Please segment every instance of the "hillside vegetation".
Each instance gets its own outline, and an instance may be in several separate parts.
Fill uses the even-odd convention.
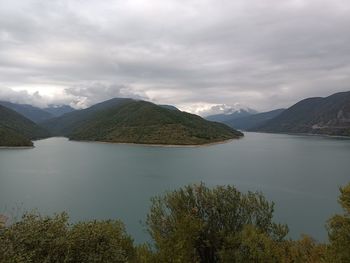
[[[235,138],[239,138],[243,134],[223,124],[207,121],[198,116],[165,107],[159,106],[149,102],[126,99],[114,99],[94,106],[85,110],[78,111],[67,114],[59,118],[53,119],[42,124],[56,135],[63,135],[73,140],[96,141],[126,143],[153,144],[180,145],[196,145],[217,142]]]
[[[27,147],[33,146],[33,144],[30,140],[19,134],[15,132],[0,126],[0,147]]]
[[[109,109],[117,107],[125,103],[132,101],[131,99],[115,98],[110,100],[100,103],[94,105],[86,109],[78,110],[68,113],[67,113],[62,116],[45,121],[39,124],[44,127],[51,132],[52,135],[57,136],[68,136],[73,133],[73,131],[77,129],[84,124],[98,113]]]
[[[256,131],[282,133],[301,133],[320,134],[331,135],[350,136],[350,92],[340,92],[342,93],[337,93],[325,98],[309,98],[301,101],[286,110],[275,118],[272,119],[259,127],[253,129]]]
[[[32,145],[31,140],[39,139],[48,137],[49,133],[44,129],[40,127],[33,122],[14,111],[5,107],[0,105],[0,127],[1,133],[0,146],[28,146]]]

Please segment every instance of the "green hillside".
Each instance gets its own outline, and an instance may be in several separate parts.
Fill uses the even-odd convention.
[[[27,146],[32,145],[30,140],[38,139],[48,137],[49,133],[44,129],[40,127],[33,122],[14,111],[5,107],[0,105],[0,121],[1,137],[1,141],[0,146]]]
[[[73,140],[95,141],[128,143],[151,144],[180,145],[197,145],[218,142],[243,136],[243,134],[223,124],[207,121],[196,115],[166,108],[145,101],[125,100],[119,101],[113,106],[105,107],[104,103],[96,105],[88,109],[64,115],[60,118],[53,119],[43,124],[49,129],[57,135],[63,135]],[[111,99],[111,101],[104,102],[108,104],[113,104]]]
[[[51,134],[55,136],[67,136],[73,133],[73,131],[77,129],[86,123],[86,121],[94,117],[96,113],[116,107],[133,100],[129,99],[119,98],[116,98],[100,103],[94,105],[86,109],[78,110],[68,113],[67,113],[62,116],[48,120],[44,122],[40,123],[40,125],[50,131]]]
[[[257,131],[283,133],[301,133],[320,134],[331,135],[350,136],[350,92],[340,92],[342,93],[337,93],[325,98],[309,98],[301,101],[286,110],[275,118],[272,119],[261,126],[255,129]]]
[[[0,147],[16,147],[33,146],[33,144],[30,140],[19,134],[15,132],[10,130],[3,127],[0,127]]]

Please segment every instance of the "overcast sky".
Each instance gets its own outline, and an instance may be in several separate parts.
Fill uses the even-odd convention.
[[[176,105],[182,109],[203,115],[227,110],[231,107],[248,107],[261,111],[290,106],[302,98],[314,96],[326,96],[336,92],[350,90],[350,0],[146,0],[48,0],[0,0],[0,99],[44,106],[49,103],[67,103],[77,107],[84,107],[112,97],[131,97],[145,99],[157,103]]]

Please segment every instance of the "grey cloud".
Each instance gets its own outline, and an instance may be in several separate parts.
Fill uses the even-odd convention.
[[[287,107],[304,97],[328,95],[337,91],[349,90],[350,74],[350,2],[343,0],[266,0],[243,0],[231,1],[227,0],[177,1],[173,0],[131,1],[56,0],[50,1],[38,0],[34,1],[0,0],[0,87],[15,88],[29,86],[44,86],[61,87],[64,91],[58,100],[71,102],[78,105],[87,105],[114,96],[130,96],[146,98],[158,103],[172,104],[204,114],[200,109],[209,109],[213,106],[240,104],[260,110],[267,110],[279,107]]]
[[[138,99],[147,100],[147,97],[140,93],[133,91],[130,87],[123,85],[111,85],[100,83],[95,83],[90,86],[85,85],[83,86],[78,86],[67,88],[65,89],[65,93],[69,96],[75,97],[74,102],[77,108],[82,108],[87,107],[92,105],[109,99],[118,97],[121,98],[131,98]]]
[[[10,102],[22,104],[28,104],[39,107],[44,108],[51,104],[65,104],[73,106],[76,104],[72,103],[72,98],[70,97],[51,98],[51,97],[44,96],[37,91],[33,93],[29,93],[28,91],[24,90],[16,91],[9,88],[1,87],[0,88],[0,100],[8,101]]]

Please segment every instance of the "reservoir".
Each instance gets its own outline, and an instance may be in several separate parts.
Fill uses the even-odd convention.
[[[241,192],[252,191],[260,191],[271,201],[275,202],[275,221],[288,224],[291,238],[299,238],[302,233],[308,234],[320,241],[327,240],[326,222],[333,214],[343,212],[337,202],[338,188],[350,182],[350,139],[313,136],[301,136],[274,134],[247,133],[244,138],[221,144],[199,147],[169,147],[79,142],[69,141],[65,138],[52,138],[35,142],[35,149],[0,149],[0,213],[18,217],[25,211],[37,210],[48,215],[64,211],[68,212],[72,222],[95,219],[120,219],[125,223],[127,230],[137,243],[149,240],[144,224],[150,205],[151,197],[188,184],[204,182],[208,186],[233,184]]]

